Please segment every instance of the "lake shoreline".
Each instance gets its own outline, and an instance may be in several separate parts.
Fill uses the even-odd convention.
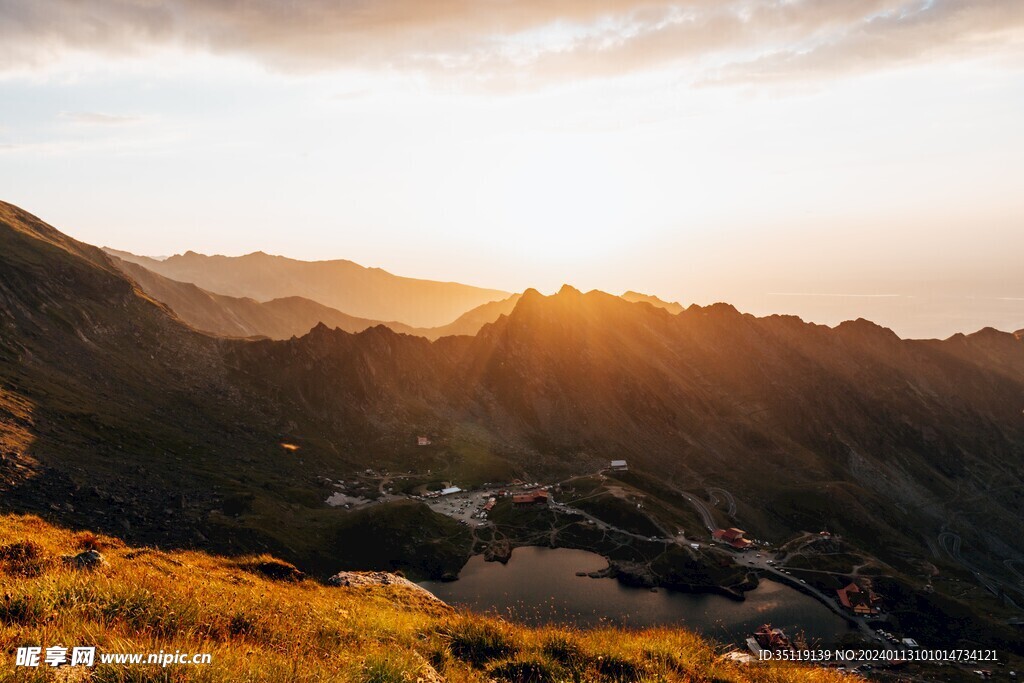
[[[642,628],[669,625],[685,625],[722,641],[738,643],[764,622],[771,622],[800,634],[806,631],[809,639],[835,640],[847,631],[849,625],[814,599],[782,583],[765,578],[744,594],[698,586],[665,587],[655,591],[640,578],[613,570],[614,563],[591,551],[540,546],[519,546],[504,562],[478,554],[470,559],[456,581],[430,581],[420,584],[445,602],[470,611],[500,614],[516,621],[530,623],[609,624],[627,628]]]
[[[500,544],[489,544],[480,552],[471,555],[469,559],[478,555],[483,557],[486,562],[508,563],[515,549],[520,548],[535,548],[579,550],[601,556],[609,566],[596,572],[587,572],[594,578],[613,578],[626,586],[638,588],[656,588],[696,594],[714,594],[739,602],[745,601],[744,593],[757,589],[759,582],[757,573],[752,571],[744,571],[741,581],[726,585],[710,582],[699,583],[691,581],[671,580],[653,571],[649,563],[624,560],[611,557],[599,548],[579,547],[548,544],[516,544],[506,540]],[[458,581],[458,575],[440,577],[445,581]]]

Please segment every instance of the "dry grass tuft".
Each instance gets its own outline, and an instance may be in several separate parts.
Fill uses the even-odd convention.
[[[305,578],[305,574],[292,564],[266,555],[262,555],[257,557],[245,558],[236,562],[236,566],[246,571],[263,576],[268,579],[278,581],[300,581]]]
[[[39,544],[27,540],[0,546],[0,571],[16,576],[30,577],[42,574],[52,562],[52,559]]]

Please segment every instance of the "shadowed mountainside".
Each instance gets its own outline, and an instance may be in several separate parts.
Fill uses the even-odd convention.
[[[355,317],[373,320],[396,320],[412,326],[429,327],[444,325],[476,306],[508,297],[510,293],[460,284],[399,277],[378,268],[367,268],[346,260],[306,262],[258,252],[239,257],[211,256],[190,252],[159,260],[111,250],[112,254],[175,281],[194,284],[208,291],[234,297],[250,298],[262,302],[293,296],[306,298]]]
[[[378,326],[353,334],[319,325],[304,337],[284,341],[216,339],[190,330],[141,293],[100,250],[72,241],[15,207],[0,204],[0,363],[3,506],[53,516],[72,524],[92,523],[142,539],[197,543],[223,549],[269,549],[312,568],[336,564],[353,546],[336,545],[357,517],[325,508],[319,477],[342,478],[362,467],[439,471],[453,464],[506,463],[508,471],[534,477],[592,471],[614,456],[677,487],[723,486],[736,495],[747,527],[762,537],[784,537],[796,530],[828,527],[893,562],[947,561],[927,550],[941,531],[956,531],[976,563],[998,573],[1005,559],[1021,559],[1017,539],[1024,533],[1024,343],[1013,335],[987,330],[942,341],[908,341],[863,319],[828,328],[781,316],[754,319],[723,303],[676,313],[599,292],[582,293],[568,287],[550,298],[531,290],[474,337],[445,337],[433,342]],[[431,538],[458,538],[453,523],[410,501],[387,511]],[[431,433],[437,447],[416,450],[414,436]]]
[[[266,388],[289,386],[310,414],[345,404],[370,407],[382,434],[437,416],[435,431],[465,419],[484,426],[494,439],[537,469],[580,471],[620,454],[644,468],[685,482],[718,480],[747,500],[766,531],[829,526],[879,552],[914,552],[945,527],[957,527],[994,557],[1012,557],[1017,552],[1005,540],[1021,532],[1024,437],[1024,345],[1011,335],[988,330],[942,342],[906,341],[865,320],[852,321],[831,329],[784,317],[754,318],[723,304],[672,314],[597,292],[586,294],[567,288],[550,298],[528,290],[511,313],[468,340],[441,340],[433,345],[404,339],[378,327],[359,339],[321,327],[294,344],[254,343],[231,361]],[[369,372],[369,348],[389,362]]]

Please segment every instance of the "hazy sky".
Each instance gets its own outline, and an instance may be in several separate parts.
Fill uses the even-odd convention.
[[[156,255],[187,251],[238,254],[259,250],[306,259],[345,258],[401,274],[505,288],[554,290],[563,282],[617,292],[632,288],[688,303],[728,300],[751,312],[794,312],[825,323],[862,313],[917,336],[990,325],[1024,328],[1024,3],[1017,0],[692,0],[688,2],[621,0],[351,0],[284,3],[273,0],[0,0],[0,198],[17,203],[83,241]]]

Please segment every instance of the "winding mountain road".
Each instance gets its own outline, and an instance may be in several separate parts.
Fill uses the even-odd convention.
[[[1015,560],[1005,560],[1004,564],[1020,581],[1020,582],[1024,583],[1024,573],[1018,570],[1014,565]]]
[[[980,569],[964,558],[961,552],[962,540],[960,536],[954,532],[944,531],[938,535],[939,544],[949,557],[969,571],[983,587],[997,597],[1001,597],[1006,603],[1017,609],[1021,609],[1005,592],[1001,583],[990,578]],[[1012,566],[1012,560],[1003,562],[1016,576],[1021,577],[1020,573]],[[1015,586],[1009,586],[1010,589],[1019,592],[1024,596],[1024,591]]]
[[[822,591],[807,583],[802,583],[797,579],[772,565],[768,564],[769,560],[774,558],[768,556],[760,557],[748,557],[744,561],[737,559],[737,564],[744,565],[762,571],[772,579],[790,586],[815,598],[825,606],[850,624],[854,625],[866,636],[872,640],[878,641],[883,640],[868,624],[864,619],[851,616],[838,603],[835,597]]]
[[[712,505],[717,505],[718,501],[718,495],[721,495],[728,507],[726,513],[730,518],[734,517],[737,511],[737,507],[735,499],[729,491],[718,487],[712,487],[707,489]]]
[[[698,513],[702,521],[709,532],[714,531],[717,527],[712,511],[706,503],[689,493],[680,491],[680,495],[682,495]]]

